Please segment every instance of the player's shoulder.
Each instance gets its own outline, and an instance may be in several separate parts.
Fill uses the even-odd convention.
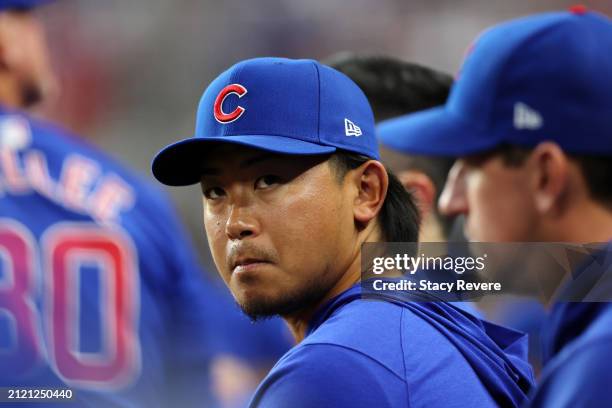
[[[396,351],[401,347],[400,340],[400,333],[402,316],[405,312],[404,308],[389,302],[357,299],[342,305],[334,310],[328,318],[311,332],[302,343],[305,346],[315,344],[329,344],[355,350],[363,354],[377,356],[381,348]]]
[[[0,143],[22,151],[35,150],[43,154],[45,160],[51,168],[55,165],[59,169],[65,169],[65,163],[69,162],[75,167],[85,168],[125,185],[136,198],[146,202],[148,207],[159,207],[168,209],[168,200],[164,193],[143,175],[134,170],[115,157],[68,130],[55,123],[34,117],[24,112],[0,108]]]
[[[453,355],[455,350],[446,337],[429,322],[412,309],[395,303],[382,300],[357,299],[338,308],[302,342],[304,346],[315,344],[328,344],[352,350],[369,358],[388,368],[398,375],[404,375],[406,365],[413,361],[423,361],[419,356],[424,354],[429,349],[429,345],[435,344],[439,353]]]
[[[96,162],[102,169],[113,171],[130,182],[135,185],[142,186],[145,190],[149,190],[153,185],[138,173],[115,157],[96,146],[87,140],[56,124],[39,120],[32,119],[33,129],[35,133],[40,133],[41,140],[37,140],[37,143],[45,143],[46,150],[52,150],[54,145],[60,154],[79,154]]]
[[[15,148],[24,150],[28,148],[37,149],[59,156],[75,153],[80,154],[101,162],[108,162],[113,166],[113,159],[89,143],[84,139],[79,137],[67,129],[55,123],[42,119],[34,117],[25,112],[12,110],[0,109],[0,131],[3,143]]]
[[[304,400],[299,400],[298,406],[308,407],[325,406],[399,406],[400,401],[408,406],[417,401],[426,401],[430,390],[422,391],[424,383],[431,378],[433,360],[429,356],[432,335],[423,333],[436,330],[422,323],[422,319],[407,308],[390,302],[375,300],[356,299],[337,307],[325,320],[301,342],[280,359],[258,389],[253,400],[252,407],[294,406],[295,394],[308,395]],[[436,352],[446,362],[452,361],[456,353],[451,346],[444,344]]]
[[[439,361],[445,361],[450,372],[461,373],[466,378],[471,378],[475,375],[452,338],[454,331],[441,328],[435,323],[443,319],[447,325],[468,326],[478,332],[481,330],[462,312],[451,305],[443,303],[431,304],[400,304],[380,299],[356,299],[339,307],[302,342],[303,351],[294,351],[306,354],[308,345],[328,345],[330,354],[336,352],[338,347],[349,350],[375,364],[380,366],[412,383],[420,383],[428,378],[430,372],[435,369]],[[436,349],[436,359],[431,359],[431,349]]]
[[[407,401],[407,390],[403,379],[376,361],[356,350],[335,344],[302,343],[288,352],[274,367],[258,388],[252,400],[251,407],[267,407],[290,406],[307,408],[325,406],[369,407],[374,406],[386,407],[398,406],[392,402]]]
[[[576,361],[587,358],[597,359],[603,356],[612,357],[612,304],[608,303],[602,303],[598,313],[589,324],[583,333],[567,344],[550,363],[551,368],[572,364]],[[608,357],[602,360],[609,361]]]
[[[612,373],[609,368],[609,363],[612,359],[612,335],[603,333],[591,337],[579,338],[569,345],[546,365],[537,388],[531,397],[529,407],[551,407],[566,406],[597,407],[601,406],[601,402],[609,395],[609,389],[612,382]],[[580,399],[580,405],[575,404]],[[580,373],[579,377],[575,373]]]

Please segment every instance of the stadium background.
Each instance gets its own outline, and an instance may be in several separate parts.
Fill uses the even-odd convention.
[[[151,180],[149,161],[154,153],[169,142],[192,134],[197,103],[204,88],[217,74],[238,60],[258,56],[307,57],[321,59],[340,51],[349,51],[392,55],[454,73],[458,68],[467,44],[484,28],[499,21],[535,12],[567,8],[572,1],[488,0],[262,0],[253,1],[231,0],[62,0],[39,11],[46,23],[55,66],[60,77],[62,93],[41,108],[40,115],[58,121],[133,166]],[[201,226],[200,190],[196,187],[169,190],[210,272],[214,271]],[[601,0],[585,3],[591,8],[612,16],[612,1]]]

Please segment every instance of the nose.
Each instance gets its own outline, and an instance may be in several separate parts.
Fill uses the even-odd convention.
[[[225,232],[230,240],[240,240],[249,237],[253,237],[259,234],[259,225],[254,216],[249,212],[248,208],[241,206],[233,205],[226,223]]]
[[[469,209],[466,194],[465,176],[467,171],[465,163],[461,160],[457,160],[451,168],[449,172],[448,177],[438,202],[439,212],[447,216],[456,216],[462,214],[467,215]]]

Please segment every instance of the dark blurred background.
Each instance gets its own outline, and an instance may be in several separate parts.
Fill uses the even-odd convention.
[[[209,82],[236,61],[257,56],[278,56],[322,59],[341,51],[348,51],[392,55],[454,73],[460,65],[464,51],[475,36],[486,27],[503,20],[536,12],[566,8],[575,2],[554,0],[301,0],[61,0],[39,10],[46,24],[55,65],[61,81],[62,92],[57,98],[41,108],[41,115],[55,120],[113,154],[151,180],[149,161],[159,149],[176,139],[192,136],[198,99]],[[214,271],[205,240],[201,220],[200,188],[196,187],[168,189],[193,237],[205,264]],[[612,0],[586,2],[589,8],[612,15]]]

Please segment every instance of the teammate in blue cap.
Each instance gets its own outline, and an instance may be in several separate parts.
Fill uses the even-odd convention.
[[[254,319],[280,314],[287,322],[299,344],[283,356],[260,385],[251,402],[251,407],[447,407],[520,406],[531,385],[531,372],[525,360],[524,335],[486,323],[447,304],[418,303],[362,300],[360,289],[360,249],[363,242],[416,241],[418,234],[417,210],[400,182],[380,164],[372,112],[362,91],[344,75],[313,60],[261,58],[239,62],[211,82],[199,103],[195,136],[166,147],[153,161],[153,174],[166,185],[202,184],[205,230],[217,269],[245,313]]]
[[[610,267],[610,241],[612,234],[612,92],[612,22],[604,16],[577,6],[566,12],[549,13],[526,17],[501,24],[485,32],[473,45],[446,106],[390,121],[379,127],[380,137],[399,148],[430,154],[462,156],[451,171],[440,205],[447,214],[464,214],[466,218],[466,234],[474,241],[541,241],[586,243],[599,242],[602,248],[598,257],[603,271]],[[558,301],[554,304],[548,324],[543,328],[545,365],[540,384],[532,398],[532,405],[550,407],[568,406],[591,407],[600,406],[609,396],[612,377],[608,364],[612,359],[612,308],[609,303],[567,303]],[[561,296],[572,287],[572,282],[556,292]]]
[[[20,109],[30,107],[44,97],[55,86],[41,26],[31,8],[42,1],[0,0],[0,385],[27,397],[33,388],[71,390],[78,407],[121,407],[206,406],[210,399],[208,369],[223,321],[218,320],[218,294],[212,286],[204,282],[192,251],[169,203],[156,189],[103,153],[52,125],[32,119]],[[19,399],[7,400],[9,390],[2,388],[0,405],[21,406],[70,406],[57,391],[57,401]]]

